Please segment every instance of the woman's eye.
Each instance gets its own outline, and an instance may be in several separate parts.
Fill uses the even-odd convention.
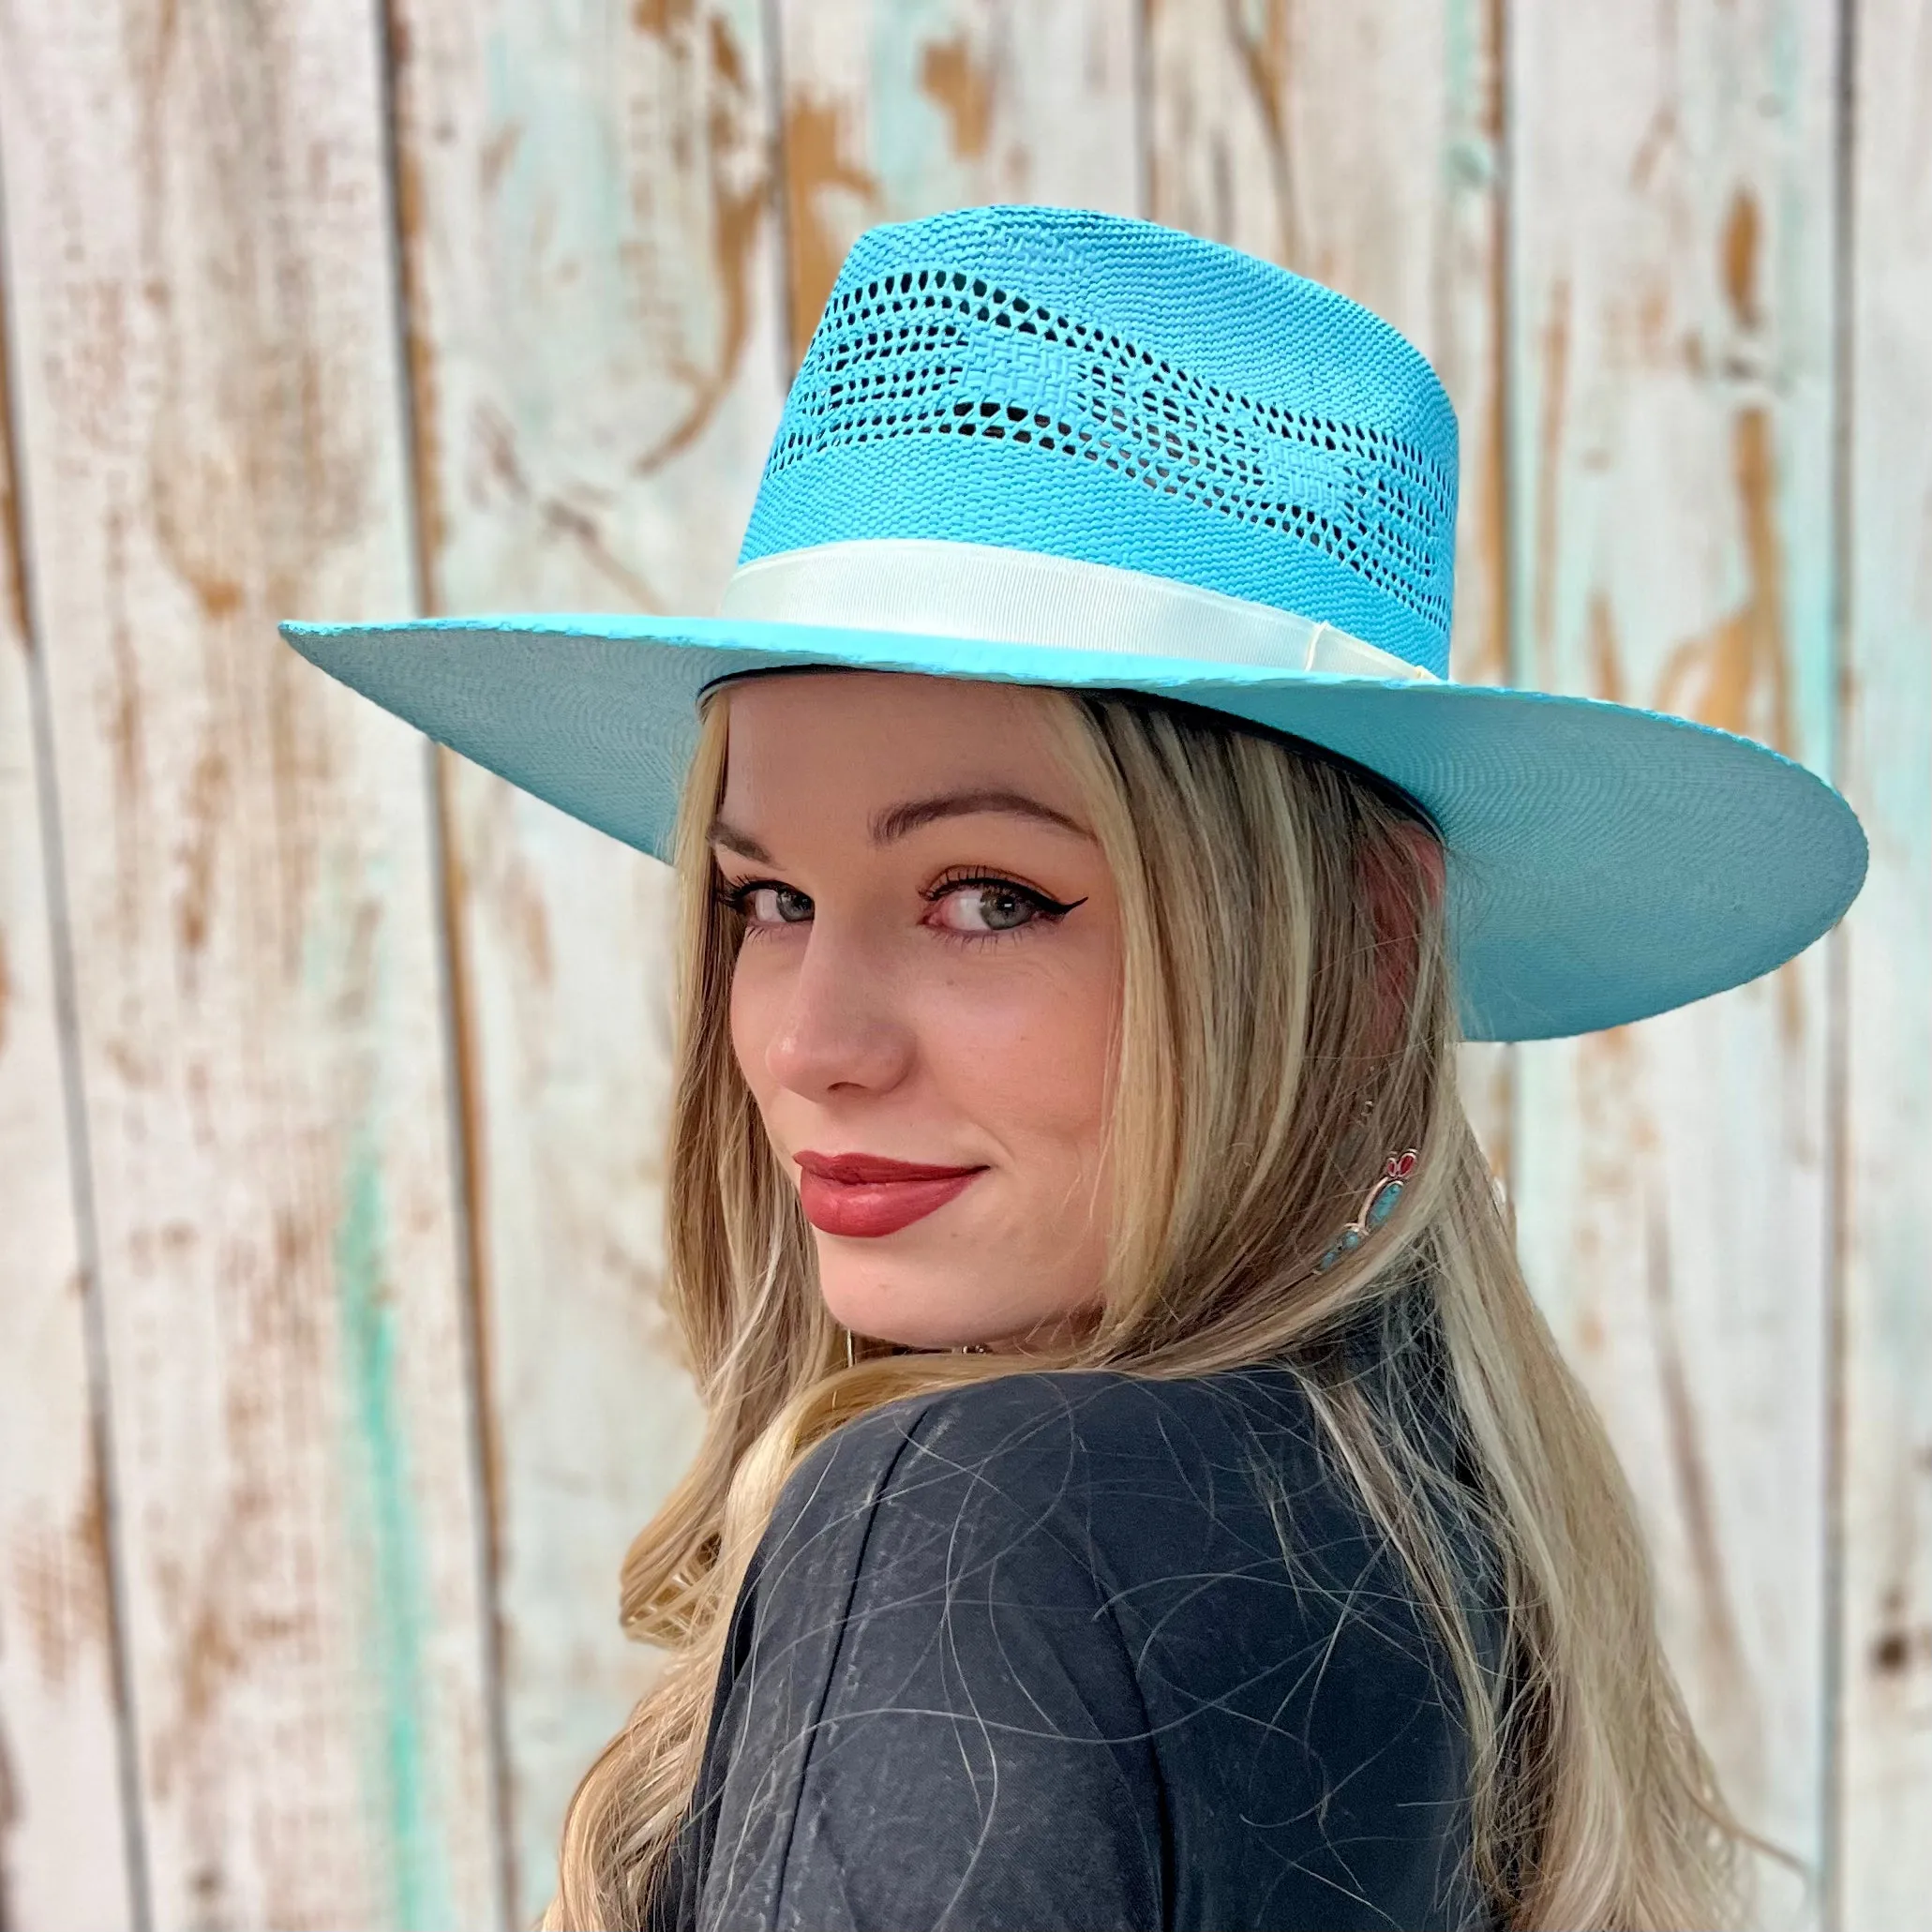
[[[1045,912],[1068,910],[1017,887],[998,882],[964,882],[946,890],[938,901],[941,923],[946,929],[965,934],[989,934],[1014,930],[1032,922]]]
[[[814,907],[810,897],[791,888],[774,884],[754,884],[739,889],[733,895],[733,903],[752,926],[770,927],[804,923],[811,920]]]

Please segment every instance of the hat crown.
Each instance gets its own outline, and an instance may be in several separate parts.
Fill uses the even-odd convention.
[[[832,543],[910,538],[996,546],[1148,573],[1331,624],[1439,677],[1446,674],[1454,564],[1458,438],[1453,410],[1427,360],[1388,323],[1332,290],[1248,255],[1152,224],[1073,210],[993,206],[868,230],[847,256],[795,380],[766,465],[741,562]]]

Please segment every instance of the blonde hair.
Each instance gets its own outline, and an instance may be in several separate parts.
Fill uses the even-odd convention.
[[[1024,1368],[1101,1368],[1173,1378],[1264,1361],[1284,1361],[1305,1385],[1337,1461],[1400,1556],[1454,1668],[1471,1731],[1475,1874],[1510,1929],[1718,1926],[1741,1913],[1740,1830],[1725,1806],[1658,1645],[1649,1569],[1627,1490],[1600,1425],[1527,1292],[1490,1176],[1456,1093],[1456,1016],[1431,838],[1406,800],[1352,766],[1228,721],[1133,696],[1038,694],[1117,884],[1123,931],[1121,1016],[1110,1097],[1115,1195],[1104,1295],[1090,1329]],[[708,1429],[692,1469],[626,1555],[622,1611],[628,1631],[668,1651],[660,1678],[581,1781],[566,1816],[549,1929],[639,1926],[695,1786],[731,1602],[788,1472],[831,1428],[880,1403],[1013,1370],[1014,1356],[878,1352],[854,1362],[818,1295],[810,1235],[731,1055],[727,1004],[739,922],[712,891],[708,831],[725,779],[727,705],[712,695],[684,796],[676,853],[682,891],[677,1063],[669,1156],[668,1298],[708,1408]],[[1356,1251],[1319,1266],[1393,1149],[1414,1146],[1421,1161],[1387,1223]],[[1484,1602],[1501,1625],[1504,1668],[1485,1664],[1475,1625]]]

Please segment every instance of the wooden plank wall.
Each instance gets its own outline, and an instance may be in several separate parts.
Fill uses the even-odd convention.
[[[1736,1801],[1804,1869],[1767,1868],[1763,1923],[1848,1931],[1909,1923],[1931,1884],[1932,1228],[1919,1170],[1932,1118],[1932,12],[1925,1],[1063,0],[285,0],[253,11],[106,0],[88,9],[0,8],[0,1928],[524,1925],[542,1908],[569,1788],[649,1673],[615,1627],[617,1564],[694,1441],[696,1407],[656,1310],[666,1016],[663,871],[414,739],[280,651],[276,615],[552,606],[707,610],[727,573],[785,385],[847,243],[867,223],[990,199],[1080,202],[1186,225],[1323,277],[1387,314],[1442,370],[1464,429],[1457,674],[1618,696],[1753,732],[1846,785],[1874,835],[1873,882],[1839,936],[1777,976],[1681,1014],[1576,1042],[1470,1052],[1470,1103],[1512,1194],[1533,1282],[1611,1423],[1658,1554],[1667,1640]]]
[[[108,0],[79,12],[0,11],[0,112],[12,427],[29,635],[48,720],[37,793],[64,855],[55,964],[67,966],[67,1075],[80,1100],[79,1187],[9,1197],[7,1221],[79,1214],[82,1297],[103,1338],[88,1400],[107,1406],[112,1456],[103,1472],[138,1886],[116,1913],[138,1925],[487,1925],[500,1922],[473,1412],[460,1281],[432,828],[421,742],[272,648],[273,621],[287,609],[402,610],[412,603],[381,65],[370,7],[312,0],[251,13]],[[7,1864],[22,1926],[65,1924],[62,1868],[114,1856],[111,1803],[61,1816],[33,1788],[15,1794]],[[49,1700],[5,1717],[67,1784],[90,1761],[98,1700],[75,1695],[72,1749],[51,1748]],[[16,1546],[9,1540],[6,1647],[31,1640]],[[59,1362],[9,1356],[7,1411]],[[79,1593],[85,1537],[68,1539]]]
[[[0,1221],[0,1924],[89,1925],[118,1932],[131,1922],[114,1596],[111,1581],[98,1340],[99,1310],[70,1178],[73,1146],[61,1057],[63,1021],[55,964],[57,859],[49,866],[51,835],[37,781],[43,763],[46,678],[32,645],[22,500],[11,464],[11,394],[0,362],[0,1167],[5,1191]],[[77,1861],[54,1820],[91,1820],[95,1855]]]
[[[1835,26],[1827,8],[1694,0],[1657,8],[1521,9],[1512,43],[1516,662],[1524,681],[1677,711],[1760,738],[1821,771],[1832,767],[1835,694],[1832,618],[1834,223]],[[1520,1246],[1555,1324],[1612,1425],[1658,1558],[1664,1624],[1699,1721],[1736,1801],[1767,1834],[1816,1870],[1824,1850],[1828,1238],[1827,958],[1821,948],[1747,988],[1650,1023],[1520,1052],[1516,1177]],[[1790,1885],[1772,1883],[1779,1923],[1804,1908]]]
[[[391,37],[423,582],[430,609],[631,607],[709,611],[729,569],[783,393],[768,48],[759,7],[742,0],[643,8],[397,0]],[[649,1657],[617,1628],[617,1573],[625,1548],[689,1455],[699,1418],[656,1312],[666,1049],[667,871],[460,760],[441,759],[439,793],[447,830],[446,912],[457,966],[457,1076],[465,1116],[489,1443],[512,1889],[519,1923],[547,1903],[562,1801],[645,1684]]]
[[[1828,1794],[1839,1852],[1830,1875],[1832,1922],[1849,1928],[1914,1924],[1932,1888],[1932,1188],[1925,1183],[1925,1149],[1932,1145],[1932,5],[1925,0],[1876,0],[1860,7],[1850,47],[1852,118],[1841,289],[1843,488],[1840,745],[1843,773],[1873,842],[1873,872],[1840,947],[1839,1198],[1835,1231],[1833,1443],[1836,1506],[1831,1731],[1835,1775]]]

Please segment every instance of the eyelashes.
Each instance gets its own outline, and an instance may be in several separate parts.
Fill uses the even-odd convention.
[[[1042,924],[1055,924],[1086,902],[1085,897],[1065,903],[1008,875],[965,866],[948,871],[920,894],[934,908],[958,904],[969,923],[938,922],[934,928],[948,937],[967,942],[1017,937]],[[735,880],[719,876],[714,886],[713,898],[745,921],[745,937],[811,922],[812,899],[779,879],[756,876]],[[758,917],[757,900],[761,894],[771,894],[771,917]]]
[[[756,931],[774,923],[808,923],[812,903],[809,897],[775,879],[756,877],[735,881],[719,877],[713,891],[713,899],[747,921],[748,930]],[[780,903],[786,900],[797,902],[805,908],[805,915],[796,920],[786,920],[781,912],[777,921],[760,921],[753,916],[753,899],[761,892],[771,892]]]
[[[981,917],[987,917],[996,904],[1007,909],[993,916],[993,923],[978,927],[942,926],[951,936],[971,939],[1016,936],[1039,923],[1056,923],[1086,900],[1060,902],[1040,891],[1000,875],[964,869],[944,875],[923,895],[934,906],[949,901],[970,907],[977,893]],[[1011,923],[1001,922],[1015,908],[1028,915]]]

